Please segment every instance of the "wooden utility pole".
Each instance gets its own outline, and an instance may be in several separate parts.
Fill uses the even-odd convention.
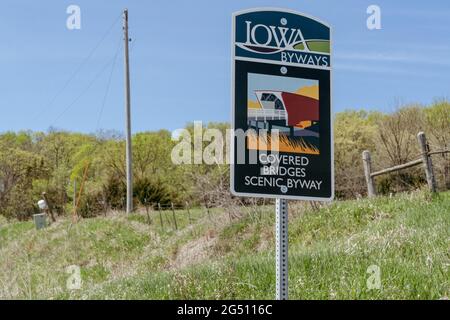
[[[126,124],[126,178],[127,186],[126,209],[127,214],[133,212],[133,188],[132,165],[132,151],[131,132],[130,89],[129,66],[129,49],[128,42],[129,44],[128,29],[128,11],[126,8],[123,13],[124,46],[125,54],[124,53],[125,61],[125,102]]]
[[[426,174],[427,183],[431,192],[436,192],[436,181],[434,175],[431,158],[429,154],[429,149],[424,132],[419,132],[417,136],[419,144],[421,151],[421,156],[423,164],[424,169]]]
[[[364,170],[367,187],[368,193],[368,197],[374,197],[376,194],[374,183],[372,175],[371,161],[370,152],[367,150],[365,150],[362,155],[363,161]]]

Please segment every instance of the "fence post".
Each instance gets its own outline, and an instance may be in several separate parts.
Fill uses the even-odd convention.
[[[362,154],[364,169],[365,178],[367,186],[368,193],[368,197],[374,197],[376,194],[375,190],[373,177],[371,175],[371,158],[370,153],[368,150],[364,150]]]
[[[49,200],[45,191],[44,193],[43,191],[42,195],[47,205],[47,209],[50,214],[51,218],[53,222],[56,222],[55,216],[54,216],[52,204]]]
[[[177,230],[178,230],[176,218],[174,207],[173,203],[171,201],[171,209],[173,214],[173,218],[176,231]]]
[[[150,224],[151,224],[151,220],[149,212],[149,204],[145,198],[145,207],[147,218],[147,223]]]
[[[205,207],[209,221],[212,222],[209,209],[207,201],[205,199]]]
[[[450,159],[448,159],[448,157],[446,153],[443,153],[442,155],[444,159],[444,181],[445,181],[444,183],[447,190],[449,190],[450,188]],[[447,144],[449,145],[445,148],[448,150],[450,150],[450,144]]]
[[[431,192],[436,192],[436,183],[433,171],[432,161],[431,158],[428,153],[429,153],[429,147],[426,140],[425,133],[423,132],[419,132],[417,136],[421,152],[422,162],[423,160],[423,166],[425,170],[426,175],[427,183]]]
[[[192,222],[191,215],[189,208],[189,205],[187,201],[186,203],[186,208],[188,215],[189,223],[191,226]]]
[[[163,218],[162,220],[161,206],[159,202],[158,203],[158,209],[160,220],[162,230],[164,231]]]

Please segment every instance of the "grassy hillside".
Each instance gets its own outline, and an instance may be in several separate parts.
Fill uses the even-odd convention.
[[[49,299],[125,298],[136,299],[189,299],[193,298],[222,299],[272,299],[274,295],[274,220],[273,205],[259,208],[246,208],[242,218],[231,220],[225,211],[217,209],[207,214],[201,209],[191,211],[192,221],[190,225],[186,211],[176,211],[178,230],[174,230],[171,211],[163,215],[163,229],[158,212],[152,213],[150,225],[144,212],[128,216],[120,212],[110,216],[83,220],[71,227],[69,219],[62,219],[44,230],[36,231],[32,222],[0,223],[0,298]],[[308,206],[291,202],[289,233],[289,286],[290,299],[441,299],[449,296],[449,269],[450,191],[433,196],[425,192],[404,193],[391,198],[338,202],[315,211]],[[80,265],[83,283],[80,290],[66,290],[66,282],[69,276],[65,269],[71,265]],[[367,268],[376,264],[381,270],[381,289],[368,290],[366,284],[369,274]]]

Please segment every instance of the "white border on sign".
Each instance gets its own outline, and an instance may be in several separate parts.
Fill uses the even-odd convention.
[[[235,21],[237,16],[245,13],[267,11],[272,11],[290,13],[312,19],[328,27],[330,31],[330,66],[332,66],[332,29],[330,25],[312,16],[288,9],[268,7],[262,7],[258,8],[248,9],[237,11],[232,13],[232,31],[231,38],[232,44],[231,49],[232,53],[231,92],[231,117],[232,131],[230,157],[230,164],[231,168],[230,177],[230,191],[234,196],[252,197],[273,198],[293,200],[322,201],[327,202],[332,201],[335,195],[334,156],[334,137],[332,96],[332,68],[324,68],[330,71],[330,135],[331,171],[331,195],[329,198],[319,197],[294,196],[284,195],[246,193],[236,192],[234,189],[234,173],[235,139],[234,135],[235,125],[235,73],[235,63],[236,59],[235,52],[235,45],[236,41],[235,34]],[[287,63],[270,62],[266,60],[238,58],[240,60],[244,60],[268,63],[271,64],[290,65]],[[320,67],[316,69],[324,69]]]

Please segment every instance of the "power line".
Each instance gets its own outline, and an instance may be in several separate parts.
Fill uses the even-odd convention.
[[[34,121],[35,120],[39,119],[48,109],[52,107],[52,106],[56,100],[64,91],[69,85],[79,72],[86,64],[87,62],[92,56],[101,44],[106,38],[119,20],[121,16],[120,14],[114,21],[108,29],[97,43],[89,53],[71,75],[69,78],[61,88],[52,98],[48,104],[42,108],[38,114],[34,117]]]
[[[59,120],[75,103],[88,91],[100,76],[109,66],[113,61],[113,59],[103,66],[103,67],[95,76],[92,80],[76,98],[56,117],[51,126]]]
[[[106,102],[107,98],[110,88],[112,78],[117,59],[118,54],[121,46],[121,40],[120,40],[117,47],[116,52],[114,56],[113,62],[110,73],[105,93],[103,99],[99,114],[97,120],[95,132],[99,129],[100,122]]]
[[[107,96],[109,92],[111,82],[113,73],[120,47],[121,41],[119,41],[119,44],[116,50],[115,57],[111,71],[106,90],[103,100],[102,104],[97,121],[95,132],[99,131],[100,122],[106,103]],[[133,40],[130,39],[131,44],[130,49],[130,53],[133,52],[134,44],[135,46],[136,39],[133,38]]]

